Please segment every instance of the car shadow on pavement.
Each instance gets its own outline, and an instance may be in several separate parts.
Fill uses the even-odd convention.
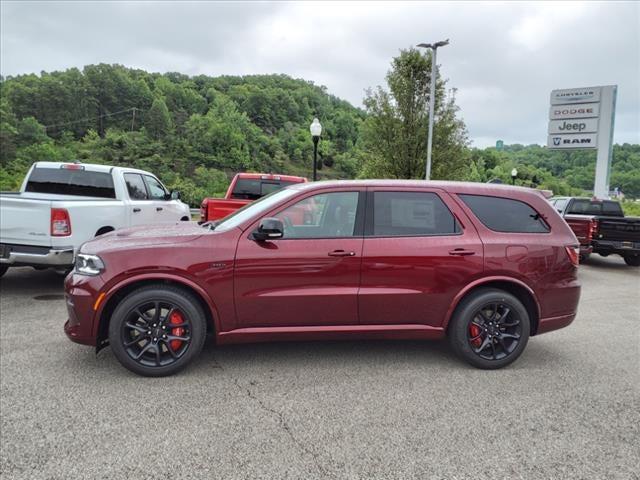
[[[596,254],[592,254],[589,258],[580,262],[580,265],[596,267],[596,268],[614,271],[628,271],[636,274],[640,272],[640,268],[628,266],[624,261],[623,258],[618,255],[612,255],[605,257]]]
[[[58,293],[62,295],[64,286],[64,276],[51,269],[40,270],[36,270],[30,267],[14,267],[9,269],[5,275],[0,280],[0,290],[3,295],[22,294]]]

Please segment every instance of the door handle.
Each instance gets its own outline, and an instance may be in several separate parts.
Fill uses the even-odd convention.
[[[162,211],[163,209],[163,207],[156,207],[156,211]]]
[[[133,212],[136,213],[140,212],[142,210],[139,208],[133,208]]]
[[[477,252],[471,250],[467,250],[462,248],[457,248],[453,250],[448,251],[449,255],[460,256],[466,256],[473,255]]]
[[[336,257],[340,257],[355,256],[355,252],[353,251],[337,250],[335,250],[328,253],[328,256]]]

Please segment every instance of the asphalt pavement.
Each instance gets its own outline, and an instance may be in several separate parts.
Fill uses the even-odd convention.
[[[208,344],[200,358],[179,376],[156,379],[138,377],[120,366],[108,348],[96,356],[93,349],[68,342],[62,330],[66,312],[62,292],[62,279],[53,272],[21,268],[10,269],[0,282],[0,478],[5,479],[253,478],[276,479],[371,479],[375,478],[458,479],[640,479],[640,269],[627,267],[620,257],[594,258],[580,268],[583,291],[578,318],[569,328],[532,338],[519,361],[500,371],[482,371],[467,366],[452,355],[444,342],[362,342],[284,343],[215,347]]]

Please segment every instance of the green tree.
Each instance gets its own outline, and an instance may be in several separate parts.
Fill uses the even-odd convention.
[[[156,98],[145,117],[145,128],[150,137],[154,139],[158,139],[168,134],[172,128],[172,121],[170,113],[166,104],[162,98]]]
[[[402,50],[399,56],[394,58],[386,78],[388,91],[379,86],[375,91],[369,90],[364,101],[368,117],[363,124],[363,145],[365,153],[361,176],[404,178],[424,178],[426,159],[431,58],[430,54],[424,54],[412,48],[407,50]],[[464,123],[457,116],[457,108],[454,95],[445,95],[445,82],[437,72],[436,84],[435,125],[434,130],[432,178],[460,178],[468,161],[466,148],[467,138]]]

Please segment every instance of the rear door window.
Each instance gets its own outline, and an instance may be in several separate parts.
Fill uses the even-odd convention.
[[[550,230],[548,226],[537,211],[527,204],[521,201],[500,197],[460,194],[459,196],[462,200],[473,212],[478,219],[489,229],[500,232],[525,233],[546,233]]]
[[[73,165],[68,168],[42,168],[35,167],[32,171],[26,186],[26,191],[30,192],[92,197],[105,198],[116,198],[112,175],[107,172],[86,171],[83,166]]]
[[[135,200],[148,200],[147,191],[143,180],[142,175],[138,174],[130,173],[126,173],[124,176],[130,198],[130,199]]]
[[[428,192],[406,192],[378,191],[374,194],[373,229],[372,235],[377,236],[417,236],[450,235],[460,233],[460,228],[454,216],[436,193]]]

